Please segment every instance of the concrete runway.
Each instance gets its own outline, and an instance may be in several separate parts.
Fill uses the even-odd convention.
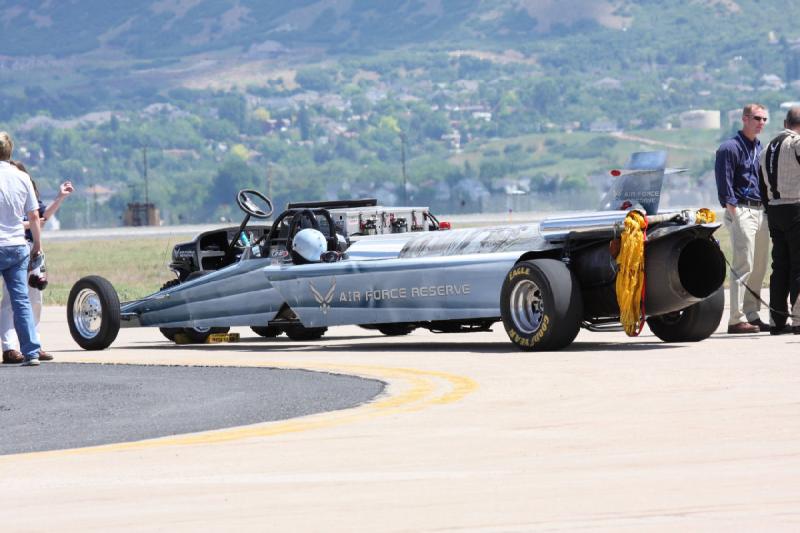
[[[418,331],[406,337],[387,338],[356,327],[333,328],[320,342],[265,341],[240,327],[241,343],[187,347],[170,345],[153,329],[124,329],[111,349],[101,352],[82,352],[69,337],[63,308],[46,308],[42,328],[44,345],[61,362],[96,362],[294,368],[358,375],[389,383],[385,393],[372,402],[353,409],[235,428],[95,447],[0,457],[0,476],[5,490],[0,509],[3,531],[169,530],[368,531],[481,531],[602,530],[661,531],[800,530],[800,336],[727,335],[720,332],[699,344],[664,344],[647,331],[633,340],[620,333],[581,332],[573,346],[559,352],[535,354],[516,352],[498,325],[493,333],[439,334]]]

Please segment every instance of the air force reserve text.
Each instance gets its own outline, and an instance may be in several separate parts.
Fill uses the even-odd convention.
[[[366,301],[392,300],[397,299],[451,296],[469,295],[471,291],[470,284],[444,284],[440,285],[422,286],[408,288],[404,287],[385,289],[380,289],[360,291],[342,291],[339,296],[339,302],[355,302]]]

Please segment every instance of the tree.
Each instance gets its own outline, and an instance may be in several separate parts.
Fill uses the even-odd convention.
[[[239,190],[249,188],[257,188],[259,181],[259,175],[244,159],[232,153],[226,158],[214,177],[212,185],[212,193],[209,197],[211,211],[220,204],[228,204],[232,202]]]
[[[263,123],[267,123],[271,119],[271,115],[269,111],[262,107],[260,107],[253,111],[253,118],[258,121]]]
[[[379,121],[379,127],[386,130],[390,131],[394,133],[400,133],[401,129],[396,118],[392,116],[382,116]]]
[[[246,113],[246,102],[243,96],[239,94],[228,94],[218,100],[217,104],[218,114],[220,119],[228,120],[236,126],[239,131],[243,130]]]
[[[295,81],[306,90],[312,90],[321,92],[330,90],[333,86],[334,82],[333,77],[325,70],[318,68],[309,68],[299,70],[295,77]]]
[[[311,135],[310,134],[311,125],[310,121],[309,112],[305,104],[300,107],[298,114],[298,128],[300,132],[301,139],[305,141],[309,140]]]

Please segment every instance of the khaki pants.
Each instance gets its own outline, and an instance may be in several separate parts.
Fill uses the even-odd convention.
[[[745,285],[759,295],[764,281],[769,253],[769,234],[766,214],[761,208],[737,207],[735,216],[731,216],[726,208],[724,215],[724,223],[730,234],[732,247],[732,268],[730,278],[730,312],[729,325],[760,319],[759,312],[762,304],[747,289]]]

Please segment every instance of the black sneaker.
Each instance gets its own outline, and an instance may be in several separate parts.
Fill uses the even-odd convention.
[[[770,336],[771,335],[798,334],[800,334],[800,328],[794,327],[787,325],[785,325],[779,328],[777,327],[769,327]]]

